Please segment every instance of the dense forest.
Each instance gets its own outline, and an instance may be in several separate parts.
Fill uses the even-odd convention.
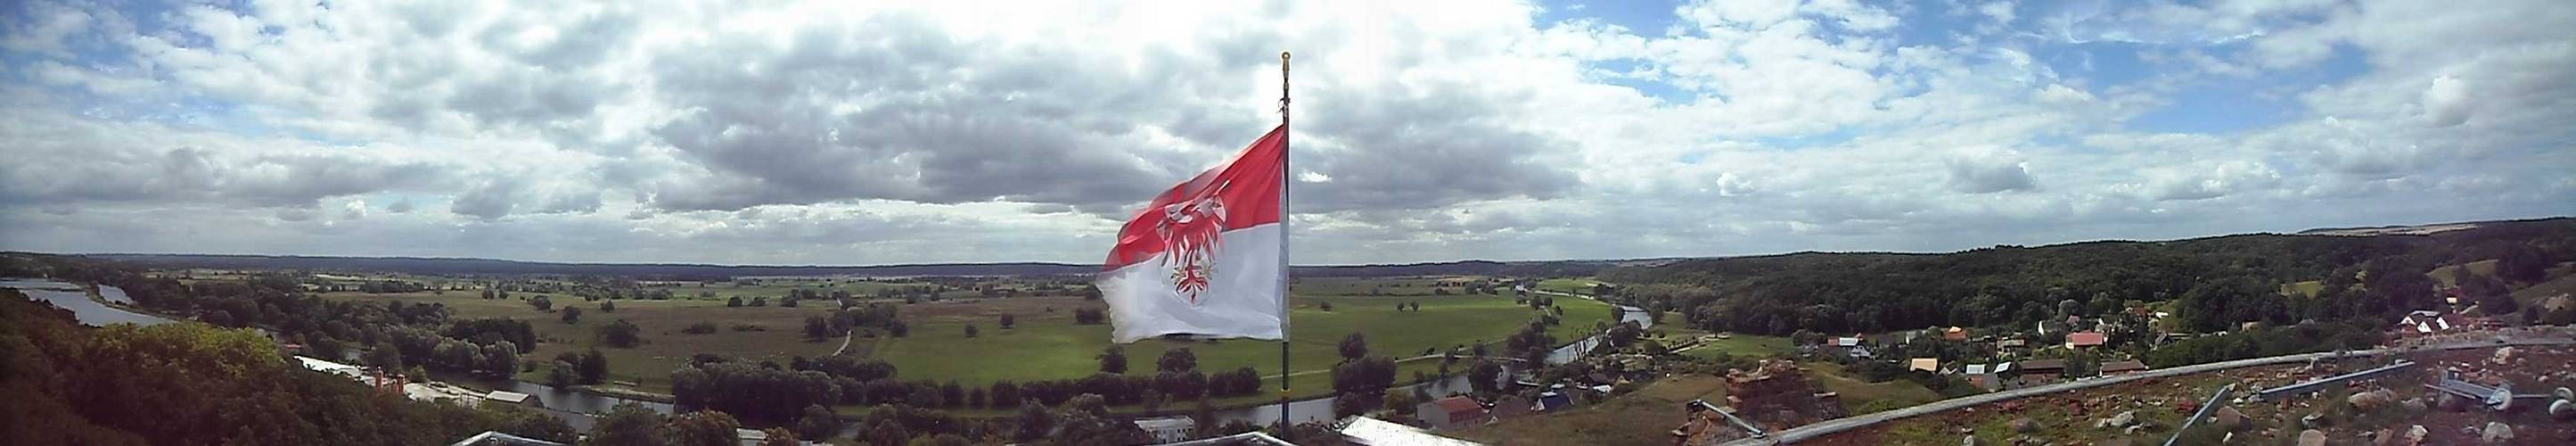
[[[2492,276],[2470,275],[2461,285],[2465,299],[2491,313],[2540,320],[2543,310],[2520,308],[2505,292],[2546,280],[2559,263],[2576,259],[2576,219],[2555,219],[2482,223],[2476,228],[2425,235],[2347,236],[2252,234],[2169,241],[2100,241],[2037,247],[2001,246],[1945,254],[1819,253],[1689,260],[1653,265],[1612,268],[1598,277],[1625,286],[1613,296],[1644,307],[1680,311],[1694,326],[1714,330],[1786,335],[1800,330],[1833,333],[1915,329],[1935,326],[2028,327],[2041,320],[2069,316],[2106,317],[2140,308],[2172,309],[2187,330],[2207,332],[2233,329],[2243,322],[2362,321],[2379,324],[2411,310],[2433,308],[2440,285],[2425,273],[2438,267],[2487,260],[2498,262]],[[2321,281],[2317,296],[2290,296],[2281,286],[2306,281]]]
[[[0,391],[9,394],[11,402],[0,407],[0,443],[16,445],[65,444],[107,445],[136,444],[192,445],[205,444],[445,444],[479,431],[498,430],[538,438],[570,440],[571,430],[550,416],[525,410],[482,411],[453,405],[415,402],[397,395],[377,394],[353,380],[304,370],[288,362],[270,341],[256,332],[191,323],[145,326],[119,325],[94,329],[77,325],[70,313],[27,298],[14,291],[0,290]]]

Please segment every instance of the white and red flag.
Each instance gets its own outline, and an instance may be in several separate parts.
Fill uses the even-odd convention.
[[[1158,195],[1122,228],[1096,284],[1110,307],[1114,342],[1123,343],[1164,335],[1181,334],[1210,338],[1282,339],[1286,330],[1284,201],[1285,197],[1287,126],[1279,126],[1228,161]]]

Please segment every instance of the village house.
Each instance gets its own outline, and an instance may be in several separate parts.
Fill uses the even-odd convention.
[[[2065,373],[2065,362],[2060,359],[2042,359],[2017,362],[2014,367],[2020,371],[2020,379],[2029,383],[2041,383],[2058,381]]]
[[[1987,364],[1967,364],[1963,369],[1962,377],[1969,383],[1989,392],[1996,390],[1998,384],[1993,370]]]
[[[485,402],[489,403],[530,406],[534,407],[541,406],[540,400],[531,395],[523,393],[496,390],[485,394],[483,398]]]
[[[1573,408],[1575,404],[1570,396],[1560,391],[1548,391],[1541,393],[1531,410],[1537,412],[1552,412],[1565,410]]]
[[[2107,341],[2107,335],[2103,333],[2099,332],[2086,331],[2069,333],[2066,337],[2066,346],[2071,349],[2077,348],[2096,347],[2104,345]]]
[[[2418,310],[2401,317],[2393,331],[2398,337],[2435,334],[2470,329],[2478,325],[2459,315],[2428,310]]]
[[[1909,370],[1916,370],[1937,373],[1940,362],[1938,358],[1912,358],[1909,362]]]
[[[1863,338],[1856,335],[1849,337],[1834,337],[1829,344],[1833,350],[1852,358],[1875,359],[1877,354],[1863,342]]]
[[[1954,341],[1966,341],[1970,338],[1968,331],[1962,327],[1953,326],[1946,329],[1943,334],[1943,339]]]
[[[1185,416],[1172,416],[1168,417],[1148,418],[1137,419],[1133,421],[1136,426],[1161,442],[1178,442],[1188,440],[1195,429],[1196,425],[1192,418]]]
[[[1489,412],[1483,404],[1467,396],[1451,396],[1418,406],[1416,412],[1418,420],[1425,426],[1435,429],[1461,429],[1478,426],[1487,421]]]

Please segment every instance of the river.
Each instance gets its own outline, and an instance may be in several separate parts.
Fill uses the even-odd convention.
[[[1212,426],[1234,421],[1244,421],[1258,425],[1272,425],[1280,419],[1279,404],[1271,403],[1257,406],[1222,409],[1215,411],[1216,421],[1199,420],[1202,426]],[[1309,399],[1292,401],[1288,404],[1290,419],[1298,423],[1333,420],[1332,397],[1325,396]],[[1465,393],[1472,388],[1464,373],[1453,376],[1411,385],[1395,386],[1394,390],[1409,390],[1418,387],[1433,395],[1443,395],[1453,392]],[[1581,356],[1603,340],[1596,335],[1559,347],[1549,356],[1548,361],[1553,364],[1563,364]],[[1639,323],[1641,327],[1651,326],[1652,322],[1644,310],[1633,307],[1621,306],[1625,310],[1622,321]],[[1507,364],[1506,372],[1517,377],[1520,372]]]
[[[80,285],[57,281],[37,279],[13,279],[0,279],[0,288],[16,289],[30,297],[73,312],[77,320],[83,325],[102,326],[119,323],[150,325],[172,322],[168,319],[112,307],[89,298],[88,290]],[[124,291],[116,287],[101,285],[98,293],[105,299],[124,304],[133,303]]]

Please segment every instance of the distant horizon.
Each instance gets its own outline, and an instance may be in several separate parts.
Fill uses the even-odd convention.
[[[340,259],[390,259],[492,261],[554,265],[651,266],[677,266],[743,268],[874,268],[889,267],[1007,265],[1098,266],[1098,262],[1074,262],[1035,260],[977,262],[932,262],[864,264],[711,263],[695,262],[608,262],[533,260],[485,257],[378,255],[245,254],[239,253],[111,252],[71,253],[12,250],[39,254],[77,256],[175,256]],[[1303,264],[1292,263],[1291,267],[1351,267],[1432,265],[1481,262],[1506,263],[1607,262],[1765,257],[1807,253],[1848,254],[1942,255],[1999,246],[1989,246],[1943,251],[1861,250],[1801,250],[1764,253],[1602,258],[1518,259],[1513,260],[1473,258],[1416,262]],[[2017,246],[2042,247],[2102,242],[2153,242],[2264,234],[2291,235],[2320,231],[2397,228],[2576,218],[2576,214],[2534,217],[2355,226],[2334,226],[2310,228],[2287,232],[2275,231],[2238,232],[2173,238],[2109,238],[2076,240]]]

